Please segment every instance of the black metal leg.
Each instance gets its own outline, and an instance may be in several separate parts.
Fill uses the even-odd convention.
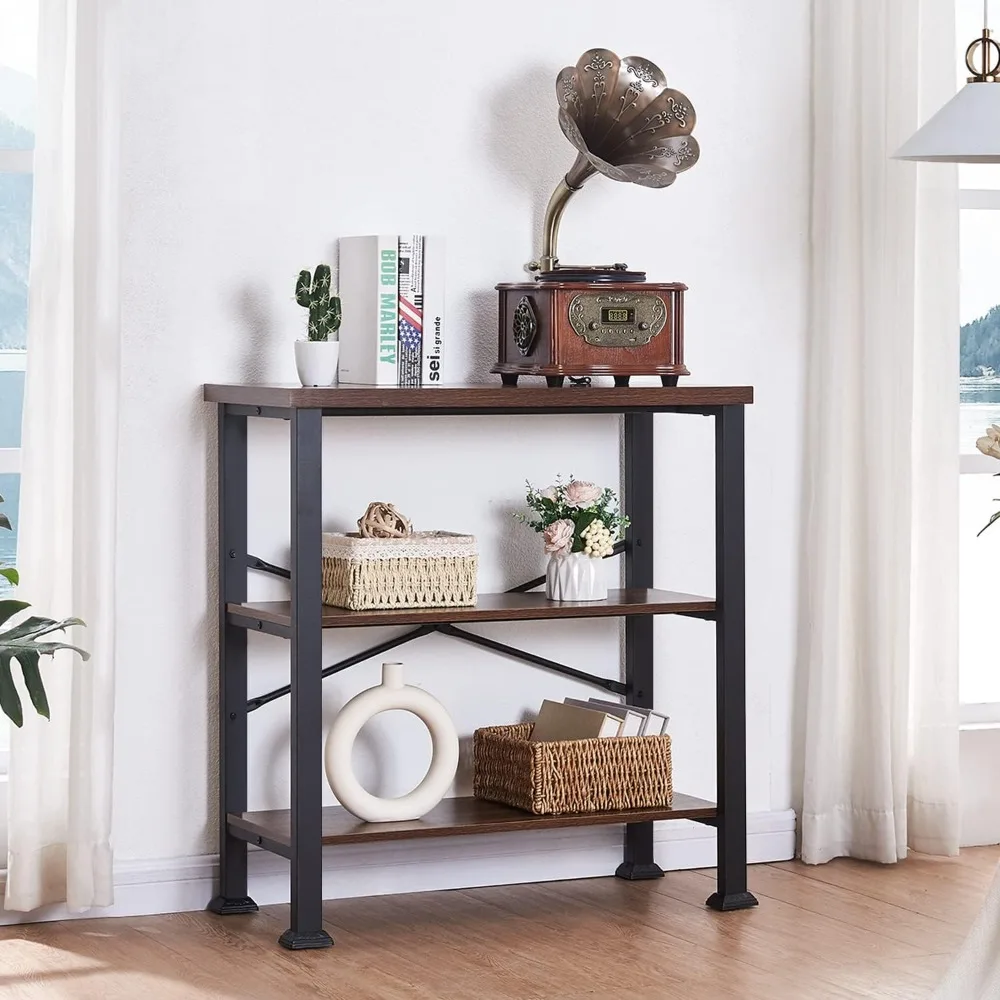
[[[296,409],[291,414],[291,750],[291,926],[278,938],[281,945],[294,950],[330,947],[334,942],[322,925],[322,620],[321,616],[322,414],[319,409]]]
[[[630,376],[626,375],[616,375],[613,377],[615,387],[628,387],[630,383]]]
[[[676,387],[678,384],[679,376],[675,375],[661,375],[661,382],[663,387]]]
[[[564,376],[557,375],[555,376],[546,376],[546,382],[548,387],[562,387],[564,384]]]
[[[504,386],[517,386],[519,377],[517,373],[501,373],[501,381]]]
[[[717,748],[718,848],[717,891],[708,898],[707,905],[719,911],[754,907],[758,901],[747,889],[745,649],[745,547],[744,408],[740,405],[724,405],[716,412],[716,522]]]
[[[247,894],[247,842],[229,835],[227,814],[247,811],[247,633],[244,628],[227,624],[226,602],[245,602],[247,597],[246,555],[247,545],[247,417],[229,414],[225,407],[220,407],[218,434],[219,545],[219,741],[220,765],[219,782],[220,882],[218,893],[207,906],[212,912],[225,915],[255,912],[259,907]]]
[[[654,429],[652,413],[631,413],[624,416],[625,478],[624,495],[625,509],[631,520],[630,542],[625,551],[626,587],[649,588],[653,586],[654,555],[653,540],[654,495],[653,476]],[[641,707],[653,708],[653,616],[644,615],[626,617],[626,683],[632,702]],[[618,877],[631,880],[660,878],[664,871],[654,862],[652,822],[626,824],[623,861],[616,871]]]

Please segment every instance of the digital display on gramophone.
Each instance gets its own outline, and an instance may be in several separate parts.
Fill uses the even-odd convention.
[[[635,320],[635,308],[611,307],[602,307],[601,312],[601,323],[605,325],[622,324],[632,324]]]

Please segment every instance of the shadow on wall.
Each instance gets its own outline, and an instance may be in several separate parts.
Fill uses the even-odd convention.
[[[497,87],[490,102],[490,127],[485,148],[490,166],[515,187],[525,193],[531,205],[531,243],[525,247],[525,262],[533,256],[533,248],[539,244],[546,205],[552,189],[569,166],[569,147],[557,124],[557,103],[555,93],[555,75],[550,67],[535,66]]]
[[[280,348],[275,342],[273,308],[270,298],[256,285],[246,285],[235,295],[235,307],[241,333],[238,344],[242,352],[238,360],[238,380],[244,383],[267,382],[269,373],[268,358],[279,356]]]

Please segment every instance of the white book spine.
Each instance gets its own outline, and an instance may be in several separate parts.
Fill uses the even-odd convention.
[[[343,312],[340,337],[339,381],[348,384],[373,385],[396,385],[396,344],[398,235],[344,237],[339,240],[339,289]],[[387,343],[385,335],[391,333],[391,343]]]
[[[380,386],[397,386],[398,379],[398,235],[378,237],[379,285],[379,317],[377,375],[376,384]]]
[[[423,333],[422,386],[443,385],[443,370],[446,329],[445,314],[445,274],[446,258],[444,236],[424,236],[423,271]]]

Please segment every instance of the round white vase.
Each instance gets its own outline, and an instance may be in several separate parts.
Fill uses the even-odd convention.
[[[297,371],[301,384],[308,387],[331,386],[336,380],[340,346],[339,341],[320,341],[298,340],[295,344],[295,358]]]
[[[383,663],[382,684],[362,692],[349,701],[337,715],[328,733],[325,751],[325,771],[331,788],[343,807],[362,820],[370,822],[417,820],[435,806],[445,795],[454,779],[459,761],[459,739],[453,723],[444,706],[424,690],[403,684],[401,663]],[[375,715],[393,709],[411,712],[423,721],[430,733],[432,741],[432,760],[426,775],[416,788],[407,794],[396,798],[381,798],[366,791],[355,776],[352,761],[353,744],[362,727]]]
[[[608,593],[603,572],[603,560],[580,552],[560,555],[550,555],[546,573],[546,597],[552,601],[575,602],[598,601],[607,599]]]

